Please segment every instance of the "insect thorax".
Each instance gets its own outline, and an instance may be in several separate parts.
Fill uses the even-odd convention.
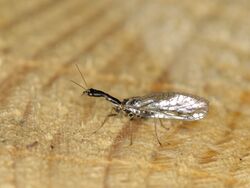
[[[136,98],[131,98],[127,99],[124,99],[121,104],[115,107],[115,111],[119,113],[123,113],[125,116],[129,116],[131,118],[145,118],[150,116],[151,114],[147,111],[142,110],[137,106],[137,102]]]

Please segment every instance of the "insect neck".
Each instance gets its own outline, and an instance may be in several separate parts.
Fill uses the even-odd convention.
[[[103,97],[108,101],[109,101],[114,104],[116,105],[120,105],[121,103],[122,102],[118,99],[112,96],[107,93],[103,92],[103,91],[91,88],[90,91],[91,91],[91,95],[88,96],[99,97]]]

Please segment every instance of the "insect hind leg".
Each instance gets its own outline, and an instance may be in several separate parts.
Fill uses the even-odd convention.
[[[154,123],[155,135],[160,146],[162,146],[162,142],[161,144],[160,140],[158,136],[157,129],[156,121],[154,121]]]

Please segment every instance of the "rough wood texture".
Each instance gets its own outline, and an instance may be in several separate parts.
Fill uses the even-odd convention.
[[[176,0],[116,0],[95,1],[87,0],[39,0],[34,1],[16,0],[0,0],[0,187],[105,187],[250,187],[250,55],[250,0],[190,0],[186,1]],[[145,94],[150,92],[175,90],[188,92],[205,97],[210,101],[210,112],[206,119],[196,122],[163,121],[170,131],[159,128],[159,135],[164,147],[159,146],[154,135],[153,121],[134,122],[132,130],[134,144],[128,147],[130,133],[127,119],[120,117],[112,119],[96,134],[90,135],[100,124],[111,107],[106,101],[81,97],[82,90],[68,81],[72,79],[81,82],[80,76],[74,66],[75,62],[79,65],[87,79],[88,85],[101,89],[121,98]]]

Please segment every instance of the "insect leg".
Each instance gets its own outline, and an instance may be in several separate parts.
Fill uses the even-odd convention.
[[[162,120],[159,118],[157,119],[159,120],[161,127],[162,127],[168,131],[170,129],[166,127],[163,125],[163,124]]]
[[[160,142],[157,132],[157,128],[155,120],[154,122],[155,134],[158,142],[161,147],[162,145],[162,143]]]
[[[102,128],[109,118],[117,115],[117,113],[113,113],[113,110],[115,109],[112,108],[111,112],[106,116],[104,120],[100,126],[101,127],[99,127],[91,134],[94,134]]]
[[[133,118],[130,118],[129,124],[130,134],[130,147],[133,143],[133,139],[132,128],[132,122]]]

